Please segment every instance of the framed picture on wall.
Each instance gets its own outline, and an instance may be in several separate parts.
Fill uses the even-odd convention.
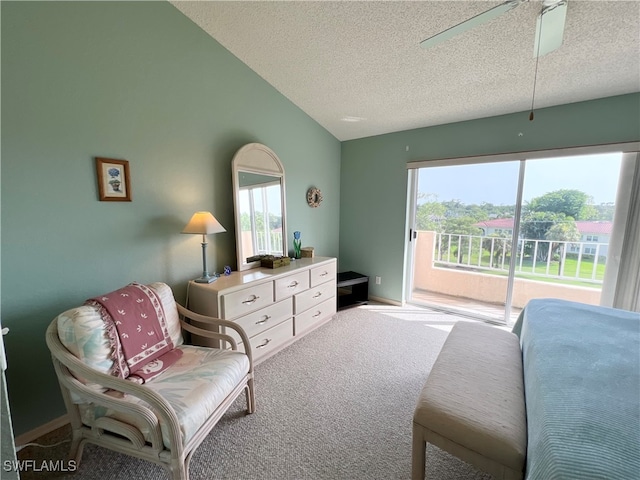
[[[100,201],[131,201],[131,195],[129,165],[129,161],[96,157],[96,166],[98,182],[99,198]]]

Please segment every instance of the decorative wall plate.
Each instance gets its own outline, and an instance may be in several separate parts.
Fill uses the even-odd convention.
[[[315,187],[310,187],[307,192],[307,201],[309,206],[315,208],[319,206],[323,199],[320,189]]]

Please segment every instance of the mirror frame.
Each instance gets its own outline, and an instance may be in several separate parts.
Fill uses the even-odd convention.
[[[286,225],[286,196],[284,167],[276,154],[268,147],[259,143],[250,143],[240,148],[233,157],[232,168],[234,199],[234,207],[236,238],[237,270],[242,271],[260,267],[259,261],[247,263],[243,253],[241,229],[240,200],[239,172],[245,172],[279,177],[281,189],[282,233],[282,256],[288,256]]]

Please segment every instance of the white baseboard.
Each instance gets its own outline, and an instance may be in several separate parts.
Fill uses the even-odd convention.
[[[369,295],[369,300],[381,303],[397,306],[404,306],[402,302],[400,302],[393,300],[381,297],[373,296]]]
[[[33,442],[39,438],[59,428],[64,426],[70,422],[68,414],[66,414],[34,429],[20,435],[15,438],[15,443],[16,447]]]

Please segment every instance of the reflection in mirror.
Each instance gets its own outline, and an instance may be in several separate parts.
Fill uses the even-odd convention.
[[[282,224],[282,211],[280,178],[267,175],[256,174],[248,172],[238,171],[239,185],[239,209],[241,229],[241,242],[245,262],[249,263],[251,258],[258,255],[272,255],[281,256],[283,251]]]
[[[287,256],[284,170],[281,162],[274,152],[262,144],[251,143],[238,150],[233,159],[233,177],[236,226],[236,240],[238,271],[260,266],[260,256],[271,255],[278,257]]]

